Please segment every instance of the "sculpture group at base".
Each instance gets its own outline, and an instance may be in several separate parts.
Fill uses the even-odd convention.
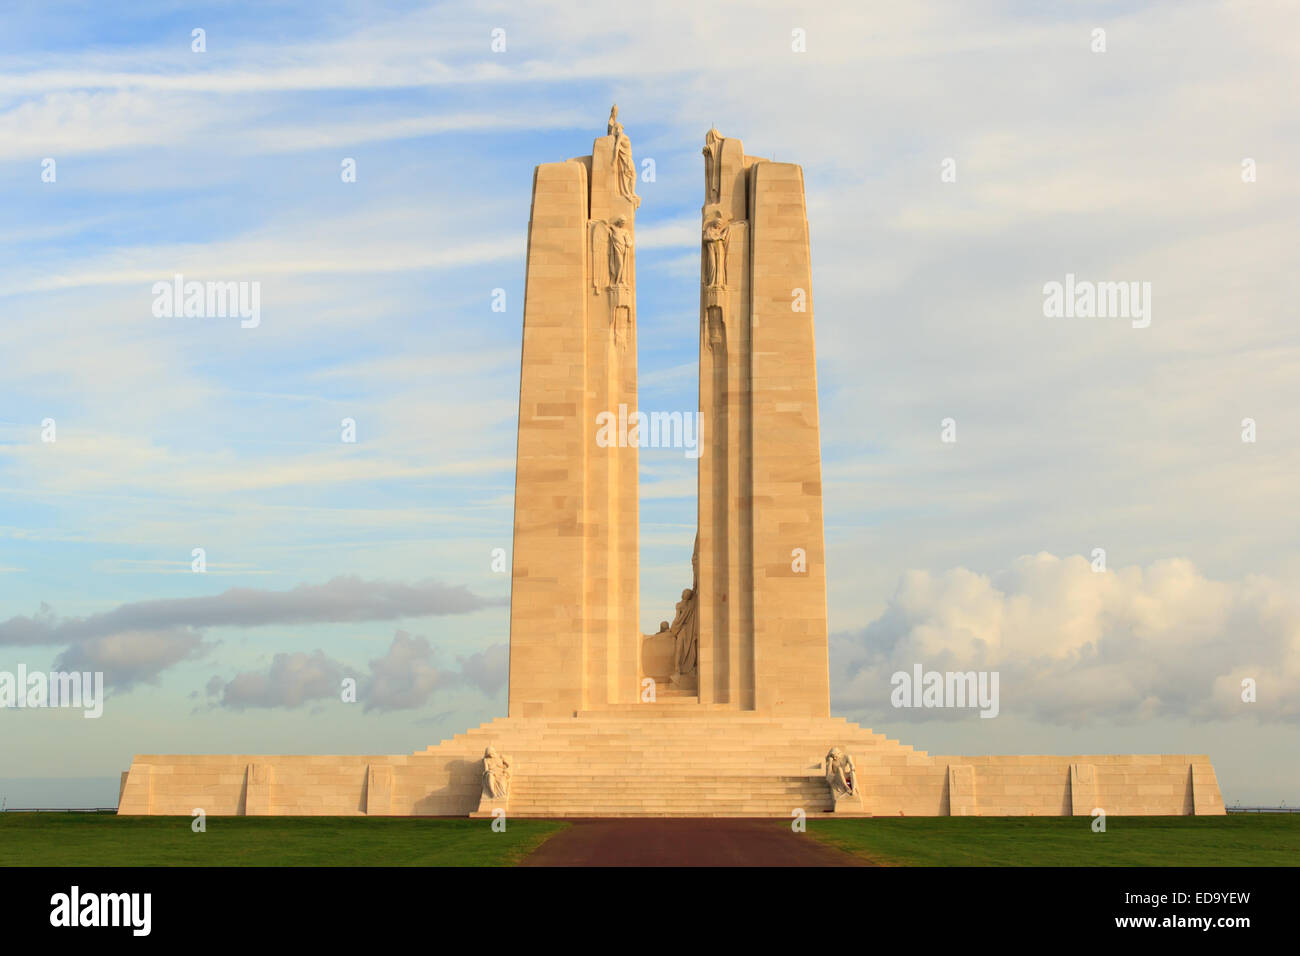
[[[828,753],[825,759],[825,775],[833,796],[837,798],[841,796],[853,796],[858,794],[856,775],[853,760],[840,746],[834,746]]]
[[[499,755],[493,746],[488,746],[484,753],[482,778],[483,796],[491,800],[501,800],[508,799],[511,779],[511,767],[508,758]]]
[[[676,604],[674,620],[667,630],[674,638],[672,683],[678,687],[694,683],[698,670],[698,645],[699,627],[697,594],[699,586],[699,552],[697,535],[692,559],[693,577],[692,587],[683,590],[681,600]]]

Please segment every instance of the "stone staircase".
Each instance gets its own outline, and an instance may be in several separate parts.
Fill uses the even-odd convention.
[[[373,816],[482,816],[496,808],[482,801],[482,755],[488,744],[513,760],[511,797],[504,808],[510,816],[761,816],[788,819],[796,809],[815,816],[832,809],[820,763],[831,746],[842,746],[854,757],[862,799],[859,809],[841,805],[838,810],[884,816],[984,816],[1089,815],[1097,806],[1114,815],[1223,814],[1224,807],[1213,766],[1204,754],[995,755],[946,756],[926,754],[839,718],[796,718],[740,712],[685,696],[558,717],[500,718],[413,754],[299,755],[136,755],[121,787],[119,814],[188,815],[197,806],[212,815]]]
[[[628,704],[581,712],[570,718],[499,718],[416,753],[478,757],[489,744],[512,760],[513,773],[509,811],[510,816],[741,816],[788,817],[798,808],[809,814],[829,812],[833,807],[820,763],[832,744],[846,748],[860,767],[904,765],[929,758],[907,746],[840,718],[758,716],[721,705],[701,705],[695,697],[664,697],[652,704]]]

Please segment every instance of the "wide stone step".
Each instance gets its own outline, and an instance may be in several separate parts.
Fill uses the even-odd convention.
[[[703,800],[655,801],[634,799],[621,801],[607,800],[548,799],[535,802],[511,801],[507,814],[551,811],[568,814],[581,812],[590,814],[670,811],[682,813],[701,812],[747,812],[766,811],[790,817],[796,809],[808,812],[822,812],[832,809],[830,800],[813,800],[796,798],[775,800],[746,797],[738,797],[730,800],[707,801]]]
[[[824,754],[830,746],[819,741],[807,741],[778,744],[760,737],[751,739],[721,738],[688,740],[657,738],[652,736],[612,739],[555,738],[523,739],[504,734],[467,745],[455,745],[432,749],[454,750],[459,749],[477,749],[481,752],[489,744],[498,750],[507,745],[517,748],[534,748],[628,750],[655,747],[676,749],[707,750],[731,749],[798,750]],[[913,748],[882,741],[839,739],[834,746],[856,746],[861,749],[874,751],[901,750],[916,752]]]
[[[764,767],[771,763],[784,764],[791,762],[817,764],[823,755],[809,750],[780,751],[741,747],[709,751],[689,751],[669,749],[633,749],[536,748],[502,745],[498,750],[515,761],[546,762],[577,761],[606,764],[631,762],[676,765],[697,765],[723,761],[746,764],[751,768]],[[877,752],[870,748],[850,750],[856,762],[905,764],[909,761],[929,762],[930,758],[923,754],[882,749]],[[466,759],[481,757],[481,751],[469,751],[459,755],[446,750],[447,756],[462,756]]]
[[[604,760],[543,760],[531,755],[511,755],[514,774],[560,774],[586,777],[635,776],[652,775],[662,777],[678,774],[701,776],[719,775],[733,778],[751,778],[758,772],[775,775],[789,775],[821,772],[821,764],[811,760],[757,761],[741,759],[693,762],[671,761],[625,761],[614,767]],[[857,761],[862,768],[874,770],[884,768],[931,767],[935,765],[933,761],[919,761],[915,758],[897,758],[875,762]],[[429,774],[445,773],[445,766],[429,766]],[[410,773],[417,775],[422,771],[418,764],[407,764]],[[467,758],[464,763],[477,763]]]
[[[492,744],[498,751],[509,750],[543,752],[633,753],[644,752],[667,752],[691,755],[733,752],[762,753],[806,753],[824,756],[825,752],[821,747],[789,745],[783,746],[757,741],[716,740],[710,746],[702,742],[664,741],[653,740],[611,741],[604,742],[555,740],[525,741],[500,738],[500,744]],[[863,753],[914,752],[884,745],[872,745],[868,742],[859,748]]]
[[[727,709],[721,705],[700,705],[695,708],[680,706],[681,698],[672,698],[676,703],[661,707],[656,704],[630,704],[612,705],[618,709],[577,711],[577,716],[552,716],[537,718],[499,718],[468,729],[466,733],[493,727],[553,726],[591,724],[610,725],[637,719],[638,713],[648,719],[657,719],[663,716],[689,716],[702,725],[728,725],[830,727],[869,730],[842,718],[770,715],[756,715]]]
[[[739,724],[709,725],[693,721],[661,720],[637,718],[618,722],[550,725],[536,725],[518,728],[504,727],[482,728],[456,735],[453,739],[475,739],[500,733],[506,734],[553,733],[599,735],[625,733],[649,733],[672,736],[707,736],[717,734],[756,734],[780,732],[792,735],[805,736],[886,736],[867,730],[798,726]]]
[[[660,738],[650,735],[626,737],[592,738],[553,736],[529,739],[507,735],[499,735],[466,744],[426,748],[425,752],[436,750],[478,749],[480,753],[489,744],[499,750],[509,745],[515,748],[546,749],[639,750],[653,747],[678,750],[713,751],[733,749],[814,752],[823,756],[830,745],[818,740],[806,741],[773,742],[769,737],[740,738],[724,737],[689,739]],[[912,747],[877,739],[857,740],[850,738],[839,738],[834,745],[873,751],[902,751],[910,753],[918,752]]]
[[[829,798],[810,795],[786,795],[738,794],[725,798],[707,798],[697,795],[679,799],[655,799],[638,795],[623,796],[607,795],[586,798],[573,795],[545,794],[532,799],[522,798],[511,800],[507,811],[533,810],[551,807],[570,809],[581,807],[597,810],[640,810],[663,809],[687,811],[691,810],[728,809],[740,810],[773,809],[787,814],[795,809],[816,810],[831,806]]]
[[[686,778],[659,783],[655,781],[604,783],[568,778],[562,782],[542,783],[536,780],[519,780],[512,783],[511,794],[516,795],[563,791],[567,788],[570,793],[601,793],[628,792],[670,795],[689,792],[728,794],[733,793],[829,793],[829,788],[824,780],[810,780],[806,783],[780,783],[768,781],[739,782],[723,779],[705,782],[702,778]]]
[[[648,728],[630,728],[626,729],[605,729],[589,732],[572,729],[558,729],[542,731],[488,733],[444,742],[440,745],[459,744],[495,739],[524,741],[563,740],[601,742],[658,740],[681,742],[765,742],[770,745],[795,746],[821,746],[821,740],[846,741],[906,746],[881,735],[861,734],[819,734],[787,732],[782,729],[747,732],[716,729],[711,732],[701,730],[681,733],[664,733]]]
[[[662,807],[650,808],[631,806],[614,807],[583,805],[565,805],[548,809],[540,807],[532,807],[513,811],[507,815],[517,818],[540,817],[627,817],[650,816],[701,817],[766,817],[792,819],[795,809],[806,815],[830,814],[833,808],[804,806],[795,807],[781,806],[713,807],[682,808],[676,807]]]
[[[518,819],[541,818],[583,818],[587,817],[608,818],[633,818],[646,817],[679,818],[736,818],[781,819],[788,821],[791,817],[790,813],[775,809],[768,810],[742,811],[733,809],[678,811],[649,811],[638,810],[612,811],[602,808],[594,810],[586,808],[562,808],[553,810],[540,810],[512,811],[510,817]],[[833,816],[830,809],[814,810],[810,808],[801,808],[809,817]]]
[[[740,784],[724,781],[703,782],[690,777],[654,782],[587,783],[580,788],[586,792],[626,792],[649,793],[715,792],[720,794],[746,792],[818,792],[829,789],[823,779],[815,783],[755,784]],[[518,782],[512,786],[512,792],[523,795],[547,792],[572,792],[581,781],[573,778],[566,778],[561,781],[546,783],[533,779]]]
[[[685,714],[680,708],[666,707],[639,716],[631,713],[625,716],[610,715],[605,717],[589,719],[571,718],[530,721],[493,723],[468,730],[456,735],[462,737],[500,731],[528,732],[539,729],[573,731],[586,729],[603,731],[624,728],[652,728],[659,733],[737,731],[748,729],[759,730],[784,729],[800,733],[867,734],[877,733],[869,729],[842,722],[800,719],[796,720],[773,718],[733,718]]]
[[[726,736],[761,736],[775,734],[787,735],[792,739],[822,738],[859,738],[890,739],[885,735],[867,731],[855,730],[770,726],[699,726],[693,723],[667,721],[659,722],[637,720],[614,724],[594,725],[549,726],[522,728],[491,728],[469,732],[452,739],[467,740],[498,735],[523,736],[545,735],[588,736],[649,735],[678,738]]]

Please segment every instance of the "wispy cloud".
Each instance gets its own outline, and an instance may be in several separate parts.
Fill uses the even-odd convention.
[[[433,615],[460,614],[500,605],[500,600],[477,596],[464,587],[425,581],[412,584],[384,581],[368,581],[356,575],[345,575],[321,584],[301,584],[285,592],[237,587],[212,596],[132,602],[102,613],[76,618],[59,618],[45,604],[37,614],[0,622],[0,645],[52,645],[74,643],[123,632],[165,630],[177,628],[247,627],[386,620]]]
[[[365,712],[413,710],[429,706],[437,692],[465,685],[475,686],[492,698],[505,686],[506,645],[499,643],[459,661],[459,670],[437,665],[437,653],[427,638],[398,630],[384,656],[370,660],[367,672],[360,674],[344,663],[330,658],[321,650],[277,654],[265,671],[244,671],[227,680],[215,675],[205,688],[212,705],[232,710],[294,708],[313,702],[344,699],[344,681],[352,679],[355,698]]]

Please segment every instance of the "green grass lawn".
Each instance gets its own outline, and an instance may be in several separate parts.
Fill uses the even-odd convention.
[[[567,824],[540,820],[509,820],[505,833],[492,832],[491,821],[451,818],[277,817],[207,817],[205,833],[191,832],[191,817],[120,817],[110,814],[66,813],[0,813],[0,866],[511,866]]]
[[[931,817],[851,819],[809,821],[807,833],[824,842],[885,865],[960,866],[1253,866],[1300,865],[1300,814],[1238,814],[1218,817],[1108,817],[1105,833],[1093,833],[1091,817]]]
[[[0,866],[46,865],[61,866],[496,866],[516,863],[568,823],[542,820],[511,820],[505,833],[493,833],[489,821],[457,818],[208,817],[206,833],[193,833],[190,817],[120,817],[110,814],[65,813],[51,814],[0,813]],[[1252,815],[1217,817],[1109,817],[1106,833],[1092,833],[1092,818],[913,817],[808,821],[809,836],[885,865],[1129,866],[1239,866],[1300,864],[1300,814]]]

